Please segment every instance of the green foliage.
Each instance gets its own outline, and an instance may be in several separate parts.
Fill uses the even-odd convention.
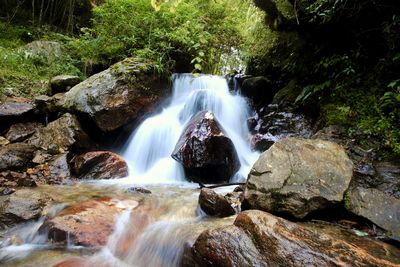
[[[77,51],[76,57],[82,58],[84,63],[93,62],[108,65],[128,56],[142,57],[150,59],[158,64],[160,70],[172,71],[177,67],[187,66],[186,70],[194,69],[195,71],[216,73],[220,72],[222,54],[232,54],[231,47],[240,47],[242,41],[239,28],[241,17],[240,9],[245,3],[239,4],[232,0],[206,1],[197,0],[193,1],[178,1],[120,0],[108,0],[107,2],[94,9],[93,28],[82,28],[82,34],[79,39],[71,43],[71,48]]]
[[[61,74],[82,75],[80,71],[75,65],[77,62],[70,57],[67,51],[63,51],[61,55],[51,60],[43,55],[34,55],[28,52],[25,47],[22,36],[29,32],[33,32],[33,29],[20,26],[12,26],[0,22],[0,31],[5,34],[0,35],[0,94],[10,90],[15,95],[30,96],[48,93],[48,82],[51,77]],[[46,40],[50,36],[41,36]],[[50,39],[54,39],[56,35],[52,35]]]

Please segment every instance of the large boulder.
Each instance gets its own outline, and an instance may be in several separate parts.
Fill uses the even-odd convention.
[[[52,90],[52,94],[60,93],[65,92],[69,90],[74,86],[80,83],[81,81],[80,77],[76,76],[68,75],[60,75],[53,77],[50,81],[50,85]]]
[[[38,130],[32,137],[27,140],[28,143],[44,150],[52,154],[65,153],[63,152],[73,148],[80,148],[84,147],[88,145],[89,139],[85,132],[81,128],[80,124],[75,116],[67,113],[58,119],[50,123],[45,127]]]
[[[205,231],[198,237],[192,248],[192,255],[195,261],[189,266],[286,266],[290,267],[311,266],[397,266],[400,262],[400,254],[398,249],[389,245],[376,241],[337,231],[327,231],[323,229],[314,229],[313,227],[296,224],[261,211],[252,210],[240,213],[233,225]]]
[[[52,200],[52,198],[46,194],[40,192],[36,190],[28,189],[21,189],[10,195],[4,196],[0,196],[0,227],[10,227],[16,224],[21,222],[25,222],[30,220],[37,219],[42,215],[42,213]]]
[[[79,178],[92,179],[107,179],[127,177],[128,173],[128,167],[126,163],[123,158],[116,154],[108,151],[95,151],[93,152],[89,152],[79,156],[74,160],[73,168],[75,173]]]
[[[0,170],[19,170],[23,169],[29,165],[34,156],[35,148],[33,145],[22,143],[12,143],[14,144],[9,144],[0,148]]]
[[[62,46],[59,42],[53,41],[44,41],[40,40],[38,41],[34,41],[30,43],[27,44],[25,50],[26,56],[40,56],[45,58],[48,62],[52,62],[62,55]]]
[[[232,141],[225,134],[222,127],[212,113],[207,111],[202,111],[192,118],[184,130],[171,156],[183,165],[187,177],[192,180],[206,183],[215,182],[228,181],[238,171],[240,164],[236,150]]]
[[[11,142],[19,142],[23,141],[33,135],[36,131],[38,129],[42,128],[43,126],[42,124],[34,122],[29,122],[25,123],[19,123],[12,125],[5,135],[5,139],[6,138]]]
[[[276,91],[273,87],[272,83],[266,78],[262,76],[258,76],[260,77],[254,77],[248,78],[244,80],[240,90],[241,94],[251,99],[256,105],[263,104],[267,104],[271,103],[276,92]]]
[[[157,76],[153,65],[149,63],[145,63],[133,58],[129,58],[112,66],[108,69],[92,76],[74,87],[66,93],[64,98],[61,102],[62,106],[74,113],[81,113],[90,117],[101,130],[107,132],[114,130],[134,120],[139,118],[146,113],[152,110],[166,92],[164,82]]]
[[[131,200],[126,200],[121,204],[118,200],[107,198],[99,198],[101,199],[90,200],[71,206],[67,208],[52,218],[47,219],[38,232],[48,232],[48,238],[56,242],[66,243],[69,242],[76,245],[80,245],[90,247],[98,247],[106,245],[109,236],[113,233],[115,226],[115,218],[122,212],[127,209],[132,209],[138,207],[138,202]]]
[[[206,213],[212,216],[224,217],[227,216],[234,215],[236,212],[235,208],[234,208],[230,202],[229,198],[223,196],[215,192],[214,190],[206,188],[202,188],[199,197],[199,204],[201,209]]]
[[[303,218],[312,212],[324,209],[339,203],[343,200],[343,195],[348,188],[353,172],[353,164],[346,154],[345,150],[339,145],[328,141],[303,139],[297,138],[287,138],[275,143],[270,149],[263,153],[253,167],[250,173],[246,184],[244,206],[248,209],[258,209],[277,214],[291,215],[297,218]]]

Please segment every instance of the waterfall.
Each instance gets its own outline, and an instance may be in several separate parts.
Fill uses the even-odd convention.
[[[241,167],[237,174],[232,177],[232,181],[244,181],[252,165],[258,157],[258,153],[252,152],[248,140],[249,133],[247,127],[246,121],[249,116],[250,110],[245,99],[236,92],[231,93],[225,78],[219,76],[203,75],[196,77],[191,74],[176,74],[172,75],[173,83],[172,94],[169,104],[163,108],[162,112],[147,119],[134,131],[128,142],[123,154],[129,166],[130,173],[129,178],[138,183],[164,183],[185,182],[183,166],[171,158],[171,154],[186,124],[200,111],[207,110],[213,113],[224,129],[228,137],[232,140],[238,153]]]

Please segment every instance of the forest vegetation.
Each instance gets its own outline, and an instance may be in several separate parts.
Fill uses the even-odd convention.
[[[160,75],[169,75],[174,72],[196,72],[226,74],[246,66],[247,74],[262,75],[270,79],[288,100],[319,118],[323,125],[338,124],[346,127],[348,135],[366,143],[371,137],[380,140],[379,148],[385,153],[400,153],[400,79],[399,75],[400,57],[400,23],[399,4],[393,0],[367,1],[321,0],[313,1],[277,0],[236,1],[232,0],[203,1],[119,0],[96,1],[92,0],[21,0],[15,1],[1,0],[0,43],[0,90],[3,94],[9,89],[22,96],[32,96],[46,93],[48,79],[59,74],[70,74],[87,77],[129,56],[141,58],[154,62]],[[24,47],[34,40],[51,40],[61,43],[62,53],[52,58],[30,53]]]

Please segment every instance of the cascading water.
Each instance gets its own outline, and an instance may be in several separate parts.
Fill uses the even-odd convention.
[[[246,123],[250,111],[244,98],[234,92],[230,92],[226,80],[222,77],[207,75],[202,75],[197,78],[189,74],[175,74],[173,78],[173,93],[169,102],[161,112],[145,120],[134,132],[128,142],[123,154],[130,168],[130,176],[125,179],[79,183],[75,186],[57,187],[50,187],[55,197],[67,205],[79,202],[83,199],[104,196],[114,198],[119,201],[133,198],[141,203],[136,209],[126,211],[116,219],[116,227],[107,244],[98,252],[93,254],[88,250],[67,242],[63,247],[50,243],[45,234],[38,233],[37,229],[43,225],[45,217],[22,228],[18,227],[5,233],[5,242],[0,242],[0,264],[7,263],[7,266],[50,266],[73,257],[78,258],[80,266],[158,266],[162,267],[179,266],[184,260],[184,249],[193,242],[201,232],[212,227],[232,225],[234,217],[219,219],[205,216],[198,207],[199,192],[195,184],[187,183],[182,166],[170,157],[186,124],[199,112],[205,110],[213,112],[226,134],[232,141],[237,151],[241,165],[240,170],[232,177],[233,181],[244,180],[259,154],[251,151],[248,139],[249,134]],[[143,195],[139,192],[126,191],[127,184],[131,185],[146,184],[153,194]],[[52,207],[57,213],[65,205]],[[216,189],[227,190],[233,190],[233,187]],[[40,190],[51,190],[45,187]],[[30,232],[27,227],[33,228]]]
[[[186,181],[182,166],[171,158],[171,154],[185,126],[191,118],[201,111],[205,110],[213,112],[215,116],[224,129],[228,137],[232,140],[238,153],[241,167],[237,173],[231,180],[236,181],[243,181],[258,156],[257,152],[252,152],[248,140],[248,131],[246,123],[250,111],[245,99],[238,94],[230,92],[225,78],[219,76],[203,75],[196,77],[190,74],[174,74],[173,79],[173,93],[169,104],[161,113],[149,118],[142,123],[132,135],[123,154],[130,168],[130,177],[137,183],[169,183]]]

